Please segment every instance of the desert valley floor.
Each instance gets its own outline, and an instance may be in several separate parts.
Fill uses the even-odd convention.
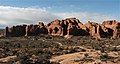
[[[38,36],[31,36],[13,37],[1,37],[0,40],[0,64],[120,64],[120,38],[116,39],[112,39],[108,37],[109,38],[101,38],[101,40],[97,40],[93,38],[90,36],[73,36],[73,37],[69,39],[65,39],[64,37],[58,36],[44,35],[42,34]]]

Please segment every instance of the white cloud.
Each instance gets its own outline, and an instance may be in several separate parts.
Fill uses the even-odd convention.
[[[56,15],[63,17],[61,18],[66,18],[73,17],[77,18],[83,23],[87,23],[85,22],[91,21],[100,23],[104,21],[105,20],[109,20],[118,19],[112,16],[102,14],[96,13],[82,12],[68,12],[66,13],[56,13]]]
[[[88,21],[92,21],[101,22],[108,19],[117,19],[115,18],[114,17],[102,14],[95,13],[83,12],[71,12],[55,13],[51,12],[46,10],[46,8],[39,8],[37,7],[33,8],[35,7],[29,8],[20,8],[16,7],[4,6],[0,6],[0,25],[6,26],[10,26],[18,24],[24,24],[22,23],[30,24],[34,23],[35,24],[39,22],[37,21],[43,21],[41,22],[47,23],[53,20],[58,19],[64,19],[70,17],[75,17],[79,19],[82,23],[86,23]]]
[[[50,21],[55,19],[56,18],[58,17],[56,16],[55,15],[50,13],[44,9],[38,8],[40,9],[32,8],[24,8],[10,7],[6,6],[8,7],[0,6],[0,24],[9,25],[11,25],[12,23],[12,25],[24,23],[29,23],[27,24],[36,23],[39,21],[49,22]]]

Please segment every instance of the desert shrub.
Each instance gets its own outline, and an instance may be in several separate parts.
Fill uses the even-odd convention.
[[[18,48],[19,48],[21,47],[20,43],[16,43],[16,45],[15,43],[13,47]]]
[[[52,54],[52,51],[49,51],[49,50],[34,50],[34,51],[31,51],[31,53],[30,54],[32,55],[32,54],[39,55],[39,54]],[[33,53],[31,54],[31,53]]]
[[[51,63],[47,57],[48,56],[42,55],[41,55],[37,58],[32,58],[32,56],[28,55],[21,55],[23,56],[19,56],[19,58],[20,64],[54,64],[52,63]],[[30,58],[31,58],[31,59],[30,60]]]
[[[16,59],[11,59],[5,64],[12,64],[18,60]]]
[[[36,62],[35,64],[51,64],[51,62],[47,59],[41,59],[39,58]]]
[[[17,50],[13,50],[12,52],[14,56],[15,55],[17,54]]]
[[[22,55],[18,57],[20,62],[20,64],[29,64],[29,60],[30,56],[28,55]]]
[[[116,28],[118,28],[118,31],[120,31],[120,25]]]
[[[92,43],[92,48],[96,50],[100,50],[100,46],[96,43],[94,43],[93,45]]]
[[[110,51],[117,51],[119,50],[115,47],[112,47],[111,46]]]
[[[83,55],[86,57],[90,56],[86,53],[86,54]]]
[[[49,36],[47,37],[45,38],[47,39],[53,39],[53,38]]]
[[[52,52],[50,51],[44,51],[45,54],[52,54]]]
[[[36,50],[32,52],[36,55],[43,54],[44,52],[40,50]]]
[[[120,58],[116,59],[119,61],[120,61]]]
[[[110,60],[115,58],[113,57],[112,57],[105,53],[106,54],[102,54],[100,57],[100,58],[103,62],[104,61]]]
[[[0,46],[5,47],[11,47],[12,45],[13,44],[9,41],[2,41],[4,42],[0,42],[1,43]]]
[[[4,51],[10,51],[10,48],[8,47],[4,47]]]

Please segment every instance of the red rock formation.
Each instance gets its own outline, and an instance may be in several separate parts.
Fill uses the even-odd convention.
[[[48,33],[52,35],[56,35],[60,36],[67,35],[86,35],[87,33],[87,27],[86,27],[81,23],[80,22],[78,19],[74,18],[68,18],[64,20],[55,20],[47,24]]]
[[[113,29],[110,29],[114,27],[112,27],[107,25],[107,26],[104,24],[99,24],[95,22],[93,22],[87,21],[89,22],[84,25],[88,28],[88,30],[89,34],[97,39],[100,39],[102,37],[112,36],[113,34]],[[107,23],[105,24],[112,24],[109,22]],[[112,23],[115,24],[115,23],[116,22]]]
[[[28,24],[25,28],[26,34],[25,32],[25,36],[28,36]]]
[[[26,27],[26,32],[25,36],[31,36],[41,34],[47,34],[48,33],[47,29],[42,22],[39,22],[38,25],[32,25],[34,24],[28,25]]]
[[[14,26],[10,28],[8,27],[6,27],[6,36],[24,36],[25,34],[25,29],[26,25],[16,25],[18,26]]]
[[[120,30],[120,23],[115,20],[107,20],[109,21],[105,21],[101,24],[103,25],[111,30],[111,31],[108,32],[112,35],[112,38],[120,38],[119,34],[120,32],[119,28]]]
[[[74,18],[68,18],[64,20],[57,20],[59,19],[52,21],[45,26],[42,22],[40,22],[36,25],[30,24],[32,25],[19,25],[11,27],[12,28],[6,27],[6,36],[31,36],[41,34],[47,34],[51,35],[64,36],[67,38],[71,38],[71,36],[76,36],[83,35],[81,36],[86,35],[90,35],[97,39],[100,39],[102,37],[112,36],[112,38],[119,38],[120,36],[120,22],[115,21],[117,20],[105,21],[101,24],[94,22],[92,22],[88,21],[84,26],[78,19]]]
[[[101,29],[102,31],[101,25],[95,22],[93,22],[87,21],[89,22],[84,25],[88,28],[88,30],[89,34],[95,38],[98,39],[102,38],[101,37],[100,33],[101,35]]]
[[[38,25],[32,25],[34,24],[28,25],[19,25],[11,27],[12,28],[6,27],[6,36],[29,36],[41,34],[47,34],[48,33],[46,28],[43,23],[39,23]]]
[[[57,20],[53,21],[47,24],[47,26],[46,26],[48,30],[48,34],[53,35],[57,35],[62,36],[63,34],[63,28],[60,23],[60,20]]]
[[[5,30],[5,34],[7,38],[9,35],[9,27],[6,27]]]

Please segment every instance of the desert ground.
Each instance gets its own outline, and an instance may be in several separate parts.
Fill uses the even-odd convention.
[[[0,64],[120,64],[120,38],[116,39],[111,39],[110,37],[106,38],[101,38],[101,40],[97,40],[90,36],[73,36],[72,38],[68,39],[65,38],[61,36],[54,36],[41,34],[37,36],[30,36],[12,37],[0,37]]]

